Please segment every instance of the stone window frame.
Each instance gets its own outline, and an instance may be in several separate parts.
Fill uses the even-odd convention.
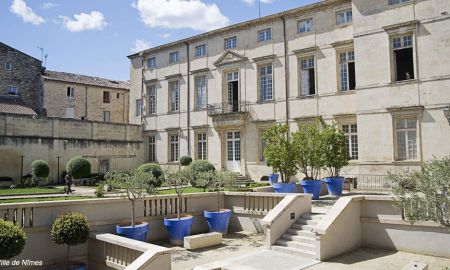
[[[238,43],[237,36],[230,36],[232,37],[225,38],[224,41],[224,48],[225,50],[236,49],[238,45]],[[228,41],[232,41],[233,39],[234,41],[234,46],[228,46]],[[233,43],[229,43],[232,44],[233,44]]]
[[[143,107],[142,98],[138,98],[136,99],[135,100],[135,117],[143,116],[142,115]]]
[[[268,60],[270,61],[265,61],[257,63],[257,87],[258,93],[257,91],[258,97],[258,102],[273,102],[275,99],[275,95],[274,72],[274,65],[273,60]],[[271,71],[272,71],[270,75],[271,79],[271,88],[272,86],[271,92],[271,96],[273,96],[269,99],[263,99],[263,95],[261,87],[261,76],[262,78],[261,72],[261,68],[266,67],[271,66]],[[270,77],[266,74],[262,76]]]
[[[103,122],[105,123],[107,123],[111,122],[111,112],[109,111],[103,111]],[[106,117],[107,116],[109,117]]]
[[[168,162],[171,163],[176,163],[179,161],[180,155],[180,135],[178,131],[174,131],[176,132],[168,132],[167,134],[168,138]],[[177,146],[176,151],[174,151],[176,149],[172,149],[173,146]],[[173,140],[173,136],[176,136],[177,140]],[[176,153],[177,154],[173,156],[172,154]]]
[[[304,49],[298,50],[293,52],[297,55],[297,68],[296,72],[298,80],[298,86],[297,97],[302,98],[307,98],[314,97],[318,96],[318,77],[317,58],[318,48],[316,47],[313,47]],[[302,60],[310,59],[311,58],[315,59],[314,60],[314,75],[315,79],[314,80],[315,92],[314,94],[306,95],[302,95],[302,91],[301,64]]]
[[[169,113],[176,113],[180,112],[180,80],[176,79],[174,80],[172,80],[168,81],[168,92],[169,100],[168,98]],[[172,102],[172,94],[173,96],[172,89],[172,85],[176,83],[177,85],[177,89],[178,97],[175,101],[175,103]],[[177,108],[174,108],[173,104],[177,105],[175,107]]]
[[[146,98],[147,104],[147,114],[150,115],[156,115],[157,113],[157,84],[155,83],[151,83],[153,84],[146,85],[146,89],[147,99]],[[152,100],[149,98],[151,98],[150,91],[153,86],[154,88],[154,104],[152,108],[151,103]],[[153,107],[154,111],[151,110]]]
[[[148,148],[147,146],[148,153],[147,158],[148,156],[148,161],[151,162],[155,163],[158,162],[157,155],[157,143],[156,134],[151,134],[147,136]],[[151,138],[153,138],[153,141],[151,141]]]
[[[103,103],[109,104],[111,101],[111,95],[110,91],[103,91]]]
[[[352,7],[346,7],[344,8],[335,10],[334,17],[335,17],[334,22],[335,26],[337,27],[341,27],[345,26],[350,25],[353,23],[353,16]],[[352,19],[341,22],[339,20],[339,15],[345,13],[346,15],[344,16],[348,16],[347,12],[351,12],[351,18]]]
[[[209,142],[208,129],[198,129],[194,131],[195,137],[195,159],[202,160],[208,160],[208,144]],[[199,146],[200,142],[205,144],[204,147],[205,157],[203,158],[200,157],[200,150]],[[199,140],[199,135],[203,135],[202,134],[206,136],[207,137],[203,140]]]
[[[272,30],[272,28],[270,27],[268,27],[257,31],[257,41],[258,43],[262,43],[270,41],[273,39]],[[265,38],[262,38],[263,37]]]
[[[194,56],[197,58],[205,57],[207,54],[207,45],[206,43],[202,43],[197,45],[194,47]],[[205,49],[199,50],[197,49],[201,48],[203,47]],[[202,52],[200,55],[199,52]]]
[[[354,49],[352,46],[351,48],[347,48],[338,50],[336,50],[337,64],[337,71],[338,91],[341,92],[348,92],[355,91],[356,89],[356,64],[355,67],[355,87],[354,89],[350,89],[349,63],[356,63],[355,52],[354,54]],[[340,66],[344,64],[347,65],[347,83],[346,88],[345,90],[343,86],[342,75],[342,66]],[[345,62],[341,62],[341,54],[345,54],[346,58]],[[353,59],[349,59],[349,56],[351,52],[353,56]]]
[[[14,85],[8,85],[7,89],[8,95],[12,95],[15,96],[19,95],[19,87]],[[10,91],[13,89],[15,89],[15,91]]]
[[[207,109],[208,105],[208,78],[206,73],[202,72],[202,73],[195,74],[194,79],[194,109],[197,110],[203,110]],[[198,101],[199,103],[198,94],[198,81],[200,78],[204,78],[205,82],[205,106],[203,107],[199,106]]]
[[[152,70],[152,69],[156,69],[157,67],[157,63],[156,56],[152,56],[148,58],[147,57],[146,64],[146,68]],[[152,63],[153,61],[153,65]]]
[[[357,115],[353,115],[353,114],[349,115],[345,114],[346,115],[336,115],[335,114],[334,119],[337,124],[338,128],[343,132],[345,136],[352,135],[353,132],[350,132],[350,134],[345,133],[343,129],[345,125],[348,125],[351,130],[351,125],[356,125],[357,130],[355,135],[356,135],[357,157],[358,158],[352,158],[348,161],[351,162],[357,162],[360,158],[360,143],[359,132],[358,128]],[[348,150],[349,150],[349,156],[352,157],[352,145],[353,139],[351,138],[350,137],[349,142],[350,146]]]
[[[66,98],[69,99],[74,99],[75,97],[75,87],[71,86],[68,86],[66,90],[67,90],[66,93]]]
[[[315,32],[314,17],[307,17],[297,20],[297,34],[301,35],[305,35],[310,33],[314,33]],[[310,21],[311,21],[311,30],[307,31],[300,32],[301,28],[301,26],[300,28],[301,23],[307,22]]]
[[[9,62],[5,61],[4,65],[4,69],[8,71],[12,71],[13,66],[12,62]]]
[[[180,58],[179,51],[174,51],[169,53],[169,62],[170,66],[171,64],[175,64],[180,62]]]

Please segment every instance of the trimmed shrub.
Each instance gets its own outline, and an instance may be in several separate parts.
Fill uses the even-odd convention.
[[[15,256],[19,255],[22,251],[25,245],[26,235],[23,229],[16,225],[11,222],[0,219],[0,259],[5,260],[10,259]]]
[[[95,191],[96,198],[97,197],[99,198],[104,197],[104,189],[105,185],[104,183],[100,183],[97,187]]]
[[[163,183],[164,179],[163,175],[163,171],[160,165],[159,164],[151,163],[145,163],[147,164],[143,164],[138,167],[137,170],[146,172],[152,174],[154,178],[151,183],[152,186],[155,187],[161,187],[161,186]]]
[[[88,160],[79,156],[73,158],[67,163],[66,168],[67,172],[71,172],[72,176],[77,179],[87,177],[91,174],[91,166]]]
[[[188,168],[190,173],[190,181],[192,186],[198,188],[202,188],[206,191],[207,185],[202,181],[198,181],[198,175],[201,173],[215,171],[215,167],[209,162],[205,160],[195,160],[190,164]]]
[[[180,164],[183,166],[189,166],[192,162],[192,158],[189,156],[182,156],[180,159]]]
[[[49,176],[49,166],[47,162],[43,160],[34,160],[31,165],[31,169],[33,177],[37,177],[46,178]]]

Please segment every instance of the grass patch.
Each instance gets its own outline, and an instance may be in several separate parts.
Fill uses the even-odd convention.
[[[60,194],[64,192],[65,191],[61,188],[45,188],[34,187],[30,188],[4,188],[0,189],[0,196],[5,195],[17,195],[36,194],[42,193],[49,194]]]
[[[67,196],[63,197],[50,197],[44,198],[46,197],[40,198],[30,198],[10,199],[2,199],[0,200],[0,204],[9,203],[16,203],[35,202],[54,201],[68,201],[72,200],[91,199],[95,199],[94,197],[82,196]]]
[[[183,194],[188,193],[199,193],[204,192],[203,189],[199,188],[192,187],[188,187],[184,189]],[[157,195],[172,195],[176,194],[175,189],[169,189],[167,190],[159,190],[157,193]]]

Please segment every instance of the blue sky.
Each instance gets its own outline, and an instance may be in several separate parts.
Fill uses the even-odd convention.
[[[48,55],[47,62],[48,69],[122,80],[129,80],[129,62],[126,56],[136,51],[194,35],[223,26],[259,17],[257,0],[110,0],[0,0],[0,31],[1,41],[39,59],[42,53],[38,47],[42,47]],[[261,0],[261,16],[267,15],[312,3],[318,0]]]

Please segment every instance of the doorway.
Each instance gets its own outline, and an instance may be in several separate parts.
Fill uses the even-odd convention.
[[[238,131],[230,131],[226,133],[226,134],[227,160],[227,170],[231,172],[240,172],[241,150],[240,145],[241,133]]]
[[[239,75],[238,71],[233,71],[235,72],[230,72],[226,74],[227,79],[227,83],[228,107],[228,111],[231,112],[238,112],[239,110]]]

